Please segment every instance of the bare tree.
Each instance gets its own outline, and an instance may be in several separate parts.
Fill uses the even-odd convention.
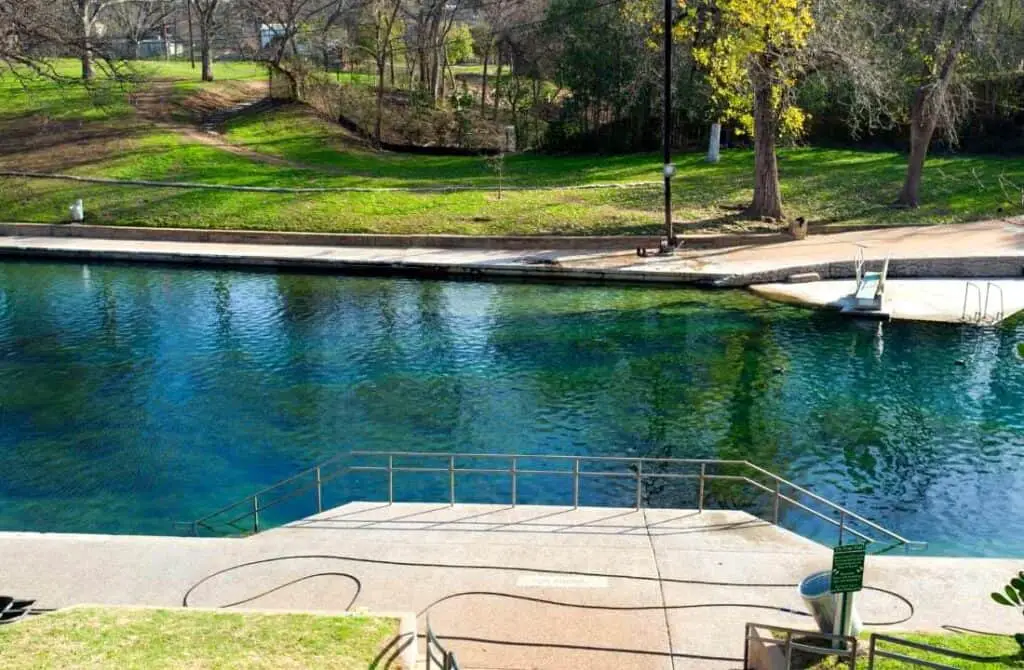
[[[393,53],[393,42],[399,38],[399,14],[403,0],[373,0],[366,8],[367,20],[360,35],[359,48],[370,56],[375,63],[377,75],[375,130],[374,134],[375,142],[379,145],[382,139],[384,81],[388,56]]]
[[[447,65],[447,55],[446,42],[462,6],[462,0],[419,0],[408,13],[413,22],[413,33],[417,63],[419,72],[419,86],[435,101],[444,98],[444,72]]]
[[[214,77],[212,69],[212,56],[213,40],[218,30],[218,14],[219,0],[187,0],[198,21],[202,72],[201,77],[203,81],[213,81]]]
[[[166,0],[157,0],[150,2],[124,2],[111,6],[111,16],[119,26],[122,33],[132,47],[133,54],[136,59],[141,57],[140,50],[140,45],[145,36],[153,31],[164,27],[174,12],[174,5]],[[163,34],[165,57],[169,57],[170,53],[166,34]]]
[[[274,26],[274,38],[268,48],[266,59],[278,66],[289,50],[296,52],[295,38],[304,26],[316,23],[318,30],[326,33],[339,22],[348,4],[343,0],[243,0],[248,11],[263,24]]]

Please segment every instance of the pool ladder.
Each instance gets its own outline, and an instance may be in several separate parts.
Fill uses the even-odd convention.
[[[980,285],[971,281],[967,281],[965,287],[965,294],[961,322],[979,324],[986,323],[995,324],[1002,320],[1005,315],[1005,307],[1003,291],[1000,285],[990,281],[985,284],[984,299]],[[998,308],[993,315],[989,318],[989,305],[992,300],[993,288],[997,294],[998,300]],[[968,308],[972,294],[972,288],[977,299],[977,309],[968,314]]]

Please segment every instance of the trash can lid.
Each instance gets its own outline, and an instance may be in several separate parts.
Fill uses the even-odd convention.
[[[799,585],[799,589],[800,595],[806,598],[812,598],[819,597],[830,594],[831,579],[831,575],[830,571],[820,571],[812,574],[804,578]]]

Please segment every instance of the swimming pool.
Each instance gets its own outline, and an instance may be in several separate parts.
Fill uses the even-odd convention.
[[[1024,556],[1024,536],[1012,530],[1024,500],[1024,366],[1015,350],[1024,333],[1021,320],[991,330],[909,323],[867,324],[763,301],[747,293],[604,286],[453,282],[206,270],[123,265],[2,262],[0,277],[0,529],[172,534],[174,521],[190,520],[345,449],[737,458],[754,461],[913,539],[930,541],[929,554]]]

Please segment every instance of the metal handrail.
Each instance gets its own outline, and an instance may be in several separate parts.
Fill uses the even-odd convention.
[[[988,319],[988,310],[990,295],[993,288],[997,289],[999,297],[999,309],[992,322],[997,322],[1001,320],[1005,314],[1005,307],[1003,290],[1001,286],[993,282],[989,281],[986,285],[985,299],[983,311],[983,318]],[[979,290],[979,300],[980,298],[980,288]]]
[[[429,611],[426,616],[425,655],[425,670],[431,670],[436,667],[440,670],[460,670],[455,654],[444,647],[433,631],[430,621]]]
[[[878,648],[878,643],[882,642],[919,651],[924,651],[949,658],[983,663],[993,660],[928,644],[882,634],[874,633],[870,636],[868,662],[868,670],[873,670],[875,666],[875,658],[882,658],[896,660],[906,664],[921,667],[931,668],[935,670],[957,670],[955,666],[947,665],[895,652],[887,651]]]
[[[352,472],[378,472],[387,474],[387,499],[389,504],[395,502],[394,477],[396,472],[448,474],[448,503],[454,505],[457,500],[457,477],[462,474],[505,474],[511,478],[511,505],[518,505],[518,480],[521,475],[559,476],[572,478],[573,507],[579,507],[580,481],[586,478],[625,478],[635,481],[635,505],[638,510],[644,506],[644,484],[650,480],[697,480],[697,510],[704,511],[707,483],[713,481],[735,481],[744,483],[773,496],[771,522],[781,526],[781,507],[784,503],[839,528],[838,542],[842,545],[847,534],[871,544],[878,543],[878,539],[853,527],[851,523],[859,524],[890,541],[886,551],[896,546],[919,547],[927,543],[912,541],[852,511],[746,460],[673,458],[654,458],[619,456],[592,456],[399,451],[381,452],[356,450],[345,454],[340,454],[188,524],[197,536],[200,527],[215,533],[214,525],[223,524],[245,533],[239,522],[251,517],[251,533],[261,531],[260,513],[310,491],[314,491],[317,513],[323,512],[323,485]],[[740,467],[771,481],[769,485],[748,475],[708,473],[709,466]],[[312,481],[267,501],[267,494],[311,475]],[[507,467],[469,467],[459,461],[471,460],[503,460]],[[433,466],[396,464],[396,459],[423,459],[442,460],[443,464]],[[540,461],[572,465],[553,469],[520,466],[523,461]],[[699,466],[699,473],[657,471],[659,466]],[[597,470],[586,467],[595,463],[627,465],[627,469]],[[228,520],[215,521],[227,512],[237,509],[246,504],[246,510]],[[352,462],[365,458],[386,459],[385,464],[369,465]],[[796,497],[801,495],[825,509],[815,509]],[[339,465],[324,476],[325,467]]]
[[[748,622],[745,627],[744,657],[743,668],[746,670],[751,667],[750,658],[750,645],[753,640],[783,648],[786,670],[791,669],[793,652],[797,650],[821,656],[836,656],[844,659],[851,668],[855,666],[858,650],[858,640],[856,636],[844,636],[786,627]],[[830,643],[828,648],[794,641],[794,636],[799,636],[820,639]],[[765,637],[757,633],[759,629],[765,629],[771,632],[772,636]],[[775,637],[776,633],[783,636],[782,638]],[[842,645],[834,645],[837,641]]]
[[[978,309],[971,320],[972,322],[976,322],[980,321],[983,315],[982,306],[982,292],[979,285],[970,281],[965,281],[965,294],[962,313],[962,321],[967,322],[967,307],[970,294],[970,290],[973,286],[977,293],[978,303]]]

